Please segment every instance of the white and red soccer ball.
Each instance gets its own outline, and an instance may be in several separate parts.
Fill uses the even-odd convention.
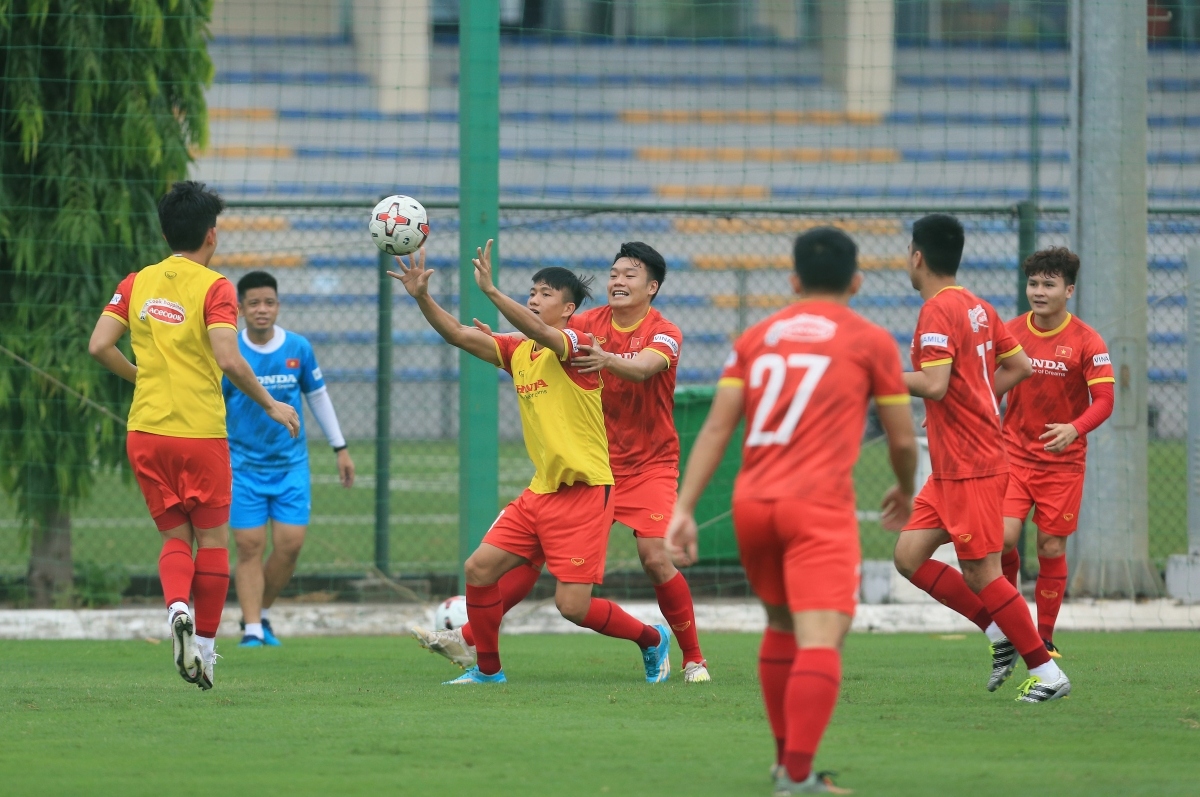
[[[465,596],[455,596],[440,602],[435,610],[434,621],[435,628],[439,630],[453,630],[459,628],[468,623],[466,600]]]
[[[427,211],[419,202],[410,197],[402,195],[392,195],[379,202],[372,211],[369,226],[372,239],[381,250],[388,254],[397,256],[410,254],[418,249],[428,237],[430,232]]]

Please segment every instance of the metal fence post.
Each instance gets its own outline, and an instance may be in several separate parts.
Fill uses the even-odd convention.
[[[1018,315],[1028,313],[1031,309],[1026,293],[1025,286],[1026,280],[1021,267],[1025,260],[1036,250],[1038,214],[1035,195],[1037,190],[1031,184],[1031,198],[1017,204],[1018,224],[1018,242],[1016,288],[1016,306]],[[1030,558],[1026,554],[1026,537],[1027,523],[1023,521],[1017,548],[1021,558],[1020,571],[1022,578],[1026,580],[1033,578],[1034,574],[1029,566]],[[1031,139],[1036,140],[1036,134],[1031,133]],[[1036,166],[1031,162],[1031,168],[1036,170]],[[1037,97],[1035,87],[1033,97]],[[1036,100],[1031,100],[1035,105],[1036,112]]]
[[[391,417],[390,409],[392,374],[392,308],[392,280],[387,274],[391,259],[381,250],[378,259],[377,349],[376,382],[375,496],[374,559],[376,568],[386,575],[389,570],[390,491]]]
[[[459,94],[460,143],[459,182],[460,208],[459,319],[469,325],[474,317],[494,326],[497,314],[494,307],[475,287],[472,261],[476,248],[498,236],[499,172],[499,0],[474,0],[460,5]],[[469,355],[459,353],[459,553],[461,562],[475,549],[495,517],[498,503],[498,383],[495,368]],[[492,254],[498,280],[499,241]],[[466,587],[460,570],[460,586]]]
[[[1170,555],[1166,567],[1166,587],[1168,596],[1189,604],[1200,603],[1200,247],[1194,247],[1187,254],[1187,433],[1187,514],[1188,548],[1186,555]]]

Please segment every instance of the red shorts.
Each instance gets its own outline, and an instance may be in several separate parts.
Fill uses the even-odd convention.
[[[949,533],[958,558],[964,560],[980,560],[993,553],[1001,553],[1004,541],[1003,504],[1009,473],[966,479],[929,479],[914,500],[912,516],[903,530],[942,529]]]
[[[208,438],[198,439],[171,437],[130,430],[127,435],[127,454],[149,510],[159,530],[168,530],[190,522],[194,528],[205,529],[219,527],[229,520],[232,477],[228,444],[226,438]]]
[[[1077,530],[1085,474],[1081,472],[1068,472],[1035,470],[1017,465],[1012,465],[1003,506],[1003,516],[1025,521],[1031,508],[1035,508],[1033,521],[1039,531],[1055,536],[1068,536]]]
[[[615,489],[615,520],[633,529],[635,536],[642,538],[665,538],[667,529],[677,496],[678,484],[678,473],[673,469],[659,469],[636,475],[623,477],[617,483]]]
[[[536,565],[546,562],[551,573],[559,582],[599,584],[603,582],[609,534],[614,514],[611,485],[594,486],[578,483],[549,494],[537,494],[527,489],[503,510],[483,538],[483,542],[526,559]]]
[[[833,507],[796,500],[765,501],[742,499],[735,497],[731,508],[741,560],[749,581],[757,596],[767,604],[790,607],[791,612],[829,610],[854,615],[859,588],[861,555],[855,506]]]

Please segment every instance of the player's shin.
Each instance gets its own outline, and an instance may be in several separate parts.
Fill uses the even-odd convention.
[[[1019,551],[1015,548],[1002,554],[1001,559],[1001,566],[1004,577],[1015,587],[1017,588],[1021,562]]]
[[[699,644],[696,626],[693,599],[687,582],[682,573],[678,572],[669,581],[654,586],[659,607],[674,633],[682,651],[684,663],[704,661]]]
[[[227,548],[203,547],[197,550],[195,561],[195,573],[192,583],[192,590],[195,606],[196,635],[202,639],[215,639],[218,629],[229,586],[229,556]]]
[[[641,649],[657,646],[661,641],[660,632],[653,627],[638,620],[611,601],[598,598],[591,598],[587,612],[580,625],[607,636],[634,641]]]
[[[938,601],[961,614],[985,631],[992,622],[992,617],[984,602],[968,586],[960,573],[946,564],[931,559],[924,562],[913,574],[910,579],[911,583],[929,594]]]
[[[159,561],[159,573],[166,604],[169,608],[176,604],[181,604],[186,608],[191,592],[195,569],[191,544],[176,538],[168,538],[164,540]]]
[[[797,649],[794,634],[767,627],[760,648],[758,666],[761,687],[764,703],[776,745],[776,765],[784,764],[784,746],[786,739],[787,715],[785,702],[789,680]]]
[[[485,675],[492,675],[502,670],[498,648],[498,635],[504,611],[500,587],[494,583],[486,586],[475,586],[468,584],[466,588],[467,611],[469,622],[473,627],[477,658],[477,668]]]
[[[502,599],[502,611],[504,615],[522,601],[531,593],[541,575],[541,566],[521,565],[507,572],[499,579],[498,584]],[[475,646],[475,636],[469,622],[460,629],[467,645]]]
[[[1057,618],[1063,602],[1068,573],[1067,560],[1065,554],[1055,557],[1047,557],[1039,556],[1040,569],[1037,577],[1035,597],[1038,619],[1037,625],[1039,636],[1046,641],[1052,641]]]
[[[835,708],[841,679],[840,653],[836,648],[824,647],[799,648],[793,663],[786,692],[786,711],[787,715],[784,763],[790,779],[795,782],[803,781],[810,775],[814,756]]]

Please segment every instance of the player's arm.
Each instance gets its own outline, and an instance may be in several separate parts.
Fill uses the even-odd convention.
[[[239,350],[236,330],[227,326],[216,326],[209,328],[208,332],[213,354],[218,366],[235,386],[264,409],[268,417],[285,426],[293,438],[299,433],[299,418],[294,407],[288,404],[274,400],[269,393],[258,381],[252,369]]]
[[[116,345],[126,331],[126,325],[112,315],[102,314],[98,320],[89,343],[89,354],[106,368],[118,376],[132,383],[136,383],[137,368]]]
[[[348,489],[352,487],[355,479],[355,466],[351,457],[327,388],[323,385],[317,389],[305,394],[310,410],[336,455],[339,479],[343,487]]]
[[[928,363],[922,363],[921,370],[902,373],[907,388],[910,394],[917,397],[933,400],[941,400],[948,390],[952,366],[952,362],[933,361]]]
[[[1044,449],[1051,453],[1061,453],[1079,437],[1090,433],[1111,416],[1115,403],[1115,382],[1110,357],[1102,340],[1098,346],[1085,352],[1083,374],[1090,397],[1090,405],[1079,417],[1068,423],[1046,423],[1046,431],[1038,438],[1044,442]]]
[[[566,335],[560,330],[547,324],[527,307],[520,304],[502,292],[494,283],[491,256],[493,240],[489,239],[483,249],[477,248],[477,257],[473,259],[476,283],[481,290],[507,320],[521,333],[545,348],[553,351],[561,361],[568,355],[568,341]]]
[[[644,382],[652,376],[670,367],[670,360],[662,353],[655,349],[643,349],[632,359],[621,357],[602,348],[594,335],[590,335],[591,343],[580,343],[579,350],[582,354],[572,359],[572,365],[578,367],[581,373],[592,373],[606,371],[625,381],[636,382]]]
[[[993,380],[995,393],[998,399],[1022,381],[1033,375],[1032,362],[1022,348],[1018,344],[1013,350],[997,353],[997,367]]]
[[[401,257],[395,257],[399,272],[386,272],[402,283],[409,294],[416,302],[423,315],[432,328],[448,343],[496,367],[502,367],[494,340],[489,329],[476,319],[474,328],[463,325],[451,314],[439,306],[429,293],[428,286],[434,270],[425,268],[425,251],[423,246],[415,254],[410,256],[407,265]]]
[[[884,528],[893,531],[899,531],[907,521],[912,509],[912,502],[915,491],[915,478],[918,456],[916,437],[909,403],[887,403],[877,400],[877,412],[881,425],[886,436],[891,467],[896,477],[896,483],[887,492],[882,500],[881,519]]]
[[[698,434],[687,462],[684,478],[668,529],[666,545],[674,561],[680,565],[690,565],[698,559],[698,529],[694,516],[696,505],[720,463],[743,414],[744,404],[743,386],[736,380],[723,379],[720,383],[704,425]]]

